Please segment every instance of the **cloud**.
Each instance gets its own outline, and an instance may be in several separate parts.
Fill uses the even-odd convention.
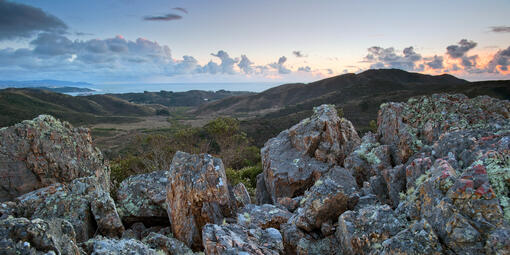
[[[273,63],[269,64],[269,66],[277,70],[279,74],[287,74],[291,73],[291,70],[290,70],[284,66],[284,64],[287,60],[288,59],[284,56],[283,56],[278,59],[278,62]]]
[[[212,53],[211,55],[216,57],[220,59],[221,61],[220,65],[219,66],[219,72],[228,74],[232,74],[236,73],[234,69],[234,65],[240,60],[231,58],[227,52],[222,50],[219,50],[216,54]]]
[[[443,63],[444,59],[443,56],[439,56],[435,55],[434,57],[427,59],[431,61],[427,62],[424,63],[429,67],[433,69],[443,69],[444,67]]]
[[[507,49],[501,50],[497,52],[493,58],[489,63],[487,67],[489,73],[499,73],[498,66],[501,71],[508,71],[510,66],[510,45]]]
[[[510,33],[510,26],[494,26],[490,27],[492,32],[501,33]]]
[[[173,14],[170,14],[172,13],[161,16],[146,16],[142,19],[144,20],[149,21],[170,21],[182,19],[182,17],[181,15]]]
[[[241,59],[239,63],[237,64],[241,71],[242,71],[246,74],[250,74],[253,73],[254,69],[253,66],[254,63],[250,61],[246,55],[241,55]]]
[[[468,51],[476,47],[477,43],[473,41],[469,41],[466,39],[461,39],[463,40],[459,41],[458,45],[453,45],[447,46],[447,55],[448,55],[452,58],[461,58],[465,56]]]
[[[414,47],[409,47],[404,49],[400,55],[393,47],[385,48],[374,46],[368,49],[368,54],[364,57],[364,62],[373,63],[369,68],[396,68],[405,70],[410,71],[420,71],[424,69],[424,66],[421,64],[417,64],[418,61],[422,60],[422,56],[414,51]]]
[[[67,25],[60,19],[52,15],[46,13],[41,9],[19,3],[16,3],[4,0],[0,0],[0,40],[8,40],[22,38],[29,38],[38,33],[39,32],[49,32],[62,33],[67,30]]]
[[[185,8],[177,7],[172,9],[177,10],[186,14],[188,14],[188,12]]]
[[[298,71],[303,72],[311,72],[311,68],[310,66],[306,66],[304,67],[300,67],[299,66]]]
[[[294,51],[292,52],[294,56],[300,58],[307,57],[305,54],[300,51]]]

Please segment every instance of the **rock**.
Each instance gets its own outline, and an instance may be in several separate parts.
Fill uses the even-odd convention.
[[[131,255],[135,254],[154,255],[159,255],[158,252],[140,241],[133,239],[114,239],[98,236],[83,243],[82,247],[86,254],[101,255]]]
[[[220,226],[215,224],[208,224],[203,227],[202,238],[206,255],[219,254],[283,254],[283,248],[282,237],[279,231],[273,228],[268,228],[264,230],[258,228],[252,229],[248,229],[236,224],[225,224]]]
[[[80,251],[76,244],[75,233],[73,227],[69,222],[60,219],[48,220],[43,220],[39,219],[29,220],[25,218],[16,218],[10,217],[0,221],[0,254],[61,254],[80,255]]]
[[[383,249],[381,255],[397,254],[434,254],[439,255],[444,253],[444,252],[438,238],[431,227],[426,220],[421,220],[414,223],[406,229],[398,233],[394,236],[386,240],[382,243]]]
[[[359,198],[356,181],[352,176],[347,169],[336,167],[331,169],[328,173],[323,176],[306,192],[304,197],[298,210],[296,222],[297,226],[308,232],[321,228],[322,223],[332,220],[336,220],[343,212],[354,208]]]
[[[343,118],[339,117],[337,112],[333,105],[323,105],[314,108],[314,113],[311,117],[300,122],[289,129],[289,134],[292,145],[304,155],[310,156],[327,163],[337,165],[342,165],[346,156],[352,152],[354,148],[360,143],[360,139],[351,122]]]
[[[405,220],[398,218],[393,211],[388,205],[369,205],[357,211],[348,211],[343,213],[338,219],[338,226],[335,235],[340,243],[343,254],[375,254],[381,252],[383,247],[382,242],[395,235],[404,229],[406,225]]]
[[[257,174],[256,193],[256,201],[258,205],[272,203],[271,195],[268,193],[267,188],[265,183],[264,174],[262,173],[258,175]]]
[[[288,197],[292,198],[303,194],[305,190],[312,186],[315,181],[333,165],[343,165],[344,160],[361,141],[351,122],[338,116],[334,107],[329,104],[314,108],[314,113],[311,117],[304,120],[289,129],[282,132],[276,137],[269,140],[261,150],[264,179],[266,188],[271,197],[271,202],[276,203],[280,197]]]
[[[129,224],[136,222],[145,222],[153,225],[157,223],[168,225],[168,216],[166,208],[166,187],[168,183],[168,171],[154,171],[156,172],[131,176],[124,180],[119,186],[117,193],[117,208],[119,215],[123,221]]]
[[[224,218],[234,215],[233,207],[235,202],[230,200],[225,171],[222,161],[207,154],[194,155],[178,151],[175,155],[170,168],[169,181],[167,188],[167,208],[173,234],[176,238],[192,248],[199,249],[203,246],[201,238],[202,227],[208,223],[221,224]]]
[[[243,183],[238,183],[238,184],[234,186],[232,192],[234,193],[234,197],[236,201],[237,205],[238,208],[242,208],[247,205],[251,203],[251,199],[249,194],[246,188]]]
[[[192,250],[180,241],[174,238],[168,237],[164,235],[152,232],[141,241],[146,244],[153,249],[158,251],[162,251],[166,254],[173,255],[190,255],[194,254]]]
[[[288,223],[282,225],[282,229],[283,241],[285,250],[285,254],[311,255],[314,254],[318,255],[327,254],[337,254],[337,251],[339,251],[338,242],[333,234],[323,239],[316,235],[312,236],[313,233],[309,234],[298,228],[295,223],[296,218],[295,216],[290,219]]]
[[[503,254],[507,255],[510,254],[510,229],[508,228],[501,228],[503,229],[498,229],[490,233],[487,239],[485,246],[485,250],[486,254]]]
[[[421,158],[414,159],[411,163],[406,166],[406,183],[407,189],[411,189],[410,188],[415,186],[415,183],[418,178],[423,175],[426,171],[430,169],[432,165],[432,162],[430,157],[419,157]]]
[[[458,94],[453,95],[445,94],[434,94],[430,96],[417,97],[409,99],[407,103],[390,103],[381,105],[378,117],[378,137],[382,143],[392,146],[397,164],[404,163],[414,154],[426,145],[430,145],[440,137],[444,133],[464,130],[489,125],[506,125],[510,116],[510,102],[493,98],[486,96],[480,96],[470,99],[464,95]]]
[[[74,180],[67,184],[63,184],[57,183],[38,190],[36,190],[16,198],[16,214],[20,217],[35,219],[36,218],[48,219],[61,218],[70,222],[73,226],[76,232],[76,238],[78,242],[83,242],[91,237],[98,231],[104,235],[113,236],[120,236],[124,229],[121,221],[117,213],[113,200],[108,193],[103,190],[101,185],[95,177],[82,177]]]
[[[89,130],[84,128],[73,128],[68,122],[61,122],[48,115],[41,115],[31,120],[27,120],[13,126],[0,129],[0,177],[0,201],[12,200],[16,197],[34,190],[56,183],[68,183],[77,178],[93,176],[97,177],[99,182],[104,190],[109,191],[109,180],[110,170],[100,151],[92,146],[92,140]]]
[[[283,197],[278,199],[277,203],[287,209],[288,211],[293,212],[297,209],[299,205],[301,200],[302,200],[303,196],[300,196],[292,198],[288,197]]]
[[[386,186],[387,194],[386,196],[388,199],[387,203],[391,205],[394,209],[397,207],[400,201],[400,193],[405,190],[406,186],[406,171],[403,165],[399,165],[392,168],[383,170],[380,174],[381,174],[385,182]]]
[[[291,213],[285,210],[279,208],[273,205],[267,204],[262,205],[258,206],[258,205],[249,204],[244,208],[237,214],[237,220],[238,224],[244,227],[249,228],[253,228],[258,227],[263,229],[270,228],[280,229],[281,224],[286,223],[292,215]]]
[[[351,174],[355,177],[359,187],[363,186],[363,182],[368,181],[372,176],[376,175],[381,171],[392,167],[391,154],[390,146],[386,145],[380,145],[377,141],[375,135],[369,132],[362,139],[362,143],[345,159],[344,166],[351,171]]]

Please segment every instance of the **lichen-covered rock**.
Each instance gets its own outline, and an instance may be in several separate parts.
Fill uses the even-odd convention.
[[[300,196],[292,198],[288,197],[283,197],[278,199],[277,204],[287,209],[288,211],[293,212],[297,209],[300,204],[301,200],[302,200],[303,196]]]
[[[178,151],[174,157],[170,169],[166,200],[168,213],[173,233],[176,238],[194,249],[202,247],[202,227],[208,223],[221,224],[224,218],[234,215],[233,207],[235,206],[235,201],[231,201],[227,184],[227,180],[224,167],[221,159],[213,157],[207,154],[194,155]]]
[[[43,254],[60,254],[79,255],[80,251],[76,244],[74,229],[70,223],[64,220],[59,219],[47,220],[43,220],[39,219],[29,220],[25,218],[16,218],[10,217],[0,221],[0,254],[24,254],[28,255]]]
[[[151,248],[158,251],[162,251],[166,254],[171,255],[190,255],[194,254],[192,250],[180,241],[174,238],[170,237],[157,233],[152,232],[143,238],[142,242],[146,244]]]
[[[301,229],[297,227],[295,223],[297,217],[293,216],[287,223],[282,225],[281,231],[283,238],[283,242],[285,251],[284,254],[309,255],[318,255],[337,254],[341,254],[336,237],[334,235],[330,235],[326,237],[321,237],[314,233],[306,233]]]
[[[237,215],[237,222],[238,224],[247,228],[252,228],[259,227],[263,229],[270,228],[280,229],[281,224],[285,224],[292,215],[291,213],[283,209],[281,209],[273,205],[267,204],[262,205],[258,206],[258,205],[249,204],[240,211]]]
[[[273,228],[262,229],[258,228],[254,228],[248,229],[236,224],[226,224],[222,225],[208,224],[203,227],[202,236],[204,250],[207,255],[217,254],[215,255],[225,254],[229,255],[240,254],[259,254],[263,255],[278,254],[283,254],[283,248],[282,237],[279,231]]]
[[[297,213],[297,226],[309,232],[315,229],[320,229],[322,224],[330,220],[336,220],[343,212],[354,208],[359,199],[359,195],[356,182],[347,169],[338,167],[334,167],[326,174],[321,177],[305,194]]]
[[[76,232],[76,238],[80,243],[93,236],[97,231],[105,235],[112,236],[120,236],[124,228],[118,215],[113,201],[108,192],[105,192],[95,177],[82,177],[74,180],[67,184],[62,184],[58,183],[28,193],[16,198],[15,210],[17,216],[32,219],[38,218],[47,219],[61,218],[70,222],[73,226]]]
[[[135,254],[154,255],[160,255],[161,253],[151,248],[142,242],[135,239],[115,239],[98,236],[85,242],[81,245],[86,254],[97,255],[131,255]]]
[[[166,187],[168,183],[168,171],[157,171],[149,173],[131,176],[124,180],[119,186],[117,193],[117,210],[122,220],[128,224],[141,221],[149,221],[153,223],[156,221],[168,221],[168,217],[166,207]]]
[[[398,217],[388,205],[369,205],[357,211],[348,211],[339,216],[337,229],[335,235],[339,241],[343,254],[373,254],[380,253],[383,247],[382,242],[395,235],[404,229],[406,225],[405,220]]]
[[[412,224],[406,229],[398,233],[394,236],[382,242],[383,250],[381,254],[385,255],[396,254],[433,254],[438,255],[443,254],[443,250],[438,238],[431,227],[426,220],[421,220]]]
[[[382,143],[393,147],[397,164],[406,162],[410,157],[426,145],[430,145],[440,137],[444,133],[483,127],[487,125],[505,125],[510,117],[510,102],[493,98],[486,96],[481,96],[471,99],[461,94],[450,95],[448,94],[435,94],[431,96],[416,97],[409,99],[407,103],[390,103],[382,105],[378,115],[378,135]]]
[[[506,255],[510,254],[510,228],[503,228],[499,229],[492,231],[487,238],[487,240],[485,246],[485,250],[486,254],[502,254]]]
[[[233,187],[232,191],[234,195],[235,200],[238,208],[242,208],[247,205],[251,203],[251,199],[249,194],[246,188],[243,183],[239,183]]]
[[[265,182],[266,188],[271,197],[272,203],[276,203],[279,197],[294,197],[302,195],[306,189],[312,186],[315,181],[333,165],[343,165],[344,159],[359,145],[361,141],[351,122],[338,116],[334,107],[330,105],[324,105],[314,108],[314,113],[311,117],[304,120],[289,129],[282,132],[276,137],[269,140],[261,150]]]
[[[256,203],[259,205],[272,203],[272,199],[270,194],[268,192],[265,182],[264,174],[262,173],[257,175],[256,192]]]
[[[84,128],[73,128],[68,122],[61,122],[48,115],[41,115],[31,120],[27,120],[10,127],[0,129],[0,177],[0,201],[11,200],[18,196],[55,183],[67,183],[77,178],[92,176],[96,176],[104,190],[109,190],[109,180],[110,170],[100,151],[92,146],[92,140],[89,130]]]
[[[344,165],[347,170],[348,168],[360,187],[362,186],[363,182],[368,181],[372,176],[376,175],[383,170],[392,167],[391,154],[390,146],[386,145],[380,145],[377,141],[375,135],[369,132],[362,138],[362,142],[345,160]]]

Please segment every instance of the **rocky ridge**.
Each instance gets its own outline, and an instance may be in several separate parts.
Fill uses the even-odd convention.
[[[221,159],[205,154],[196,155],[180,152],[175,154],[170,169],[131,177],[122,182],[114,202],[109,192],[109,169],[98,151],[92,148],[86,129],[75,129],[46,115],[0,130],[0,156],[10,162],[1,169],[10,182],[1,182],[4,202],[0,204],[0,253],[11,254],[160,254],[192,254],[199,251],[208,254],[510,254],[510,102],[484,96],[471,98],[458,94],[435,94],[410,99],[406,102],[382,104],[378,114],[378,131],[360,137],[349,120],[339,118],[333,105],[315,107],[313,115],[268,141],[262,150],[263,173],[257,177],[256,205],[250,203],[250,198],[243,185],[229,186]],[[41,180],[11,192],[13,182],[19,182],[28,176]],[[57,151],[49,147],[65,148]]]

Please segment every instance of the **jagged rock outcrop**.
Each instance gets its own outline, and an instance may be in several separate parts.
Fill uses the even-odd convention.
[[[261,150],[265,186],[271,198],[271,203],[276,203],[280,197],[294,197],[302,195],[320,176],[329,170],[332,165],[343,165],[344,160],[361,141],[351,122],[339,117],[333,105],[323,105],[314,109],[314,114],[309,118],[302,121],[289,129],[282,132],[276,137],[269,140]],[[257,192],[261,192],[260,201],[264,196],[264,190],[262,186]]]
[[[83,249],[86,254],[101,255],[130,255],[134,254],[155,255],[159,255],[158,251],[149,247],[149,246],[136,239],[115,239],[98,236],[85,242],[81,245]]]
[[[166,207],[166,187],[168,183],[168,171],[156,171],[150,173],[131,176],[124,180],[119,186],[117,190],[117,208],[119,215],[123,221],[129,224],[137,222],[148,222],[152,224],[162,224],[169,221]]]
[[[280,229],[280,226],[288,221],[292,214],[286,210],[282,209],[270,204],[258,205],[249,204],[240,211],[237,215],[237,222],[238,224],[247,228],[252,228],[257,227],[265,229],[270,228]]]
[[[251,203],[251,198],[244,184],[243,183],[239,183],[233,187],[232,190],[233,195],[234,193],[234,198],[236,202],[236,204],[238,208],[242,208],[247,205]]]
[[[10,217],[0,221],[0,254],[59,254],[80,255],[80,251],[76,242],[74,229],[70,223],[64,220],[59,219],[49,220],[43,220],[39,219],[29,220],[25,218],[16,218]]]
[[[85,241],[93,236],[97,232],[110,236],[120,236],[124,228],[116,210],[114,202],[109,193],[104,191],[95,177],[82,177],[74,180],[67,184],[58,183],[30,192],[15,199],[14,203],[11,203],[13,214],[18,217],[23,217],[31,219],[41,218],[42,219],[52,219],[59,218],[64,219],[70,222],[76,232],[76,239],[80,242]]]
[[[252,228],[248,229],[236,224],[226,224],[222,225],[208,224],[203,227],[202,235],[204,250],[207,255],[215,255],[226,254],[230,255],[239,254],[262,254],[266,255],[277,254],[283,254],[283,248],[282,237],[280,233],[277,229],[271,228],[264,229],[258,228]]]
[[[173,255],[190,255],[194,254],[193,251],[182,242],[174,238],[170,237],[157,233],[152,232],[143,238],[142,242],[146,244],[153,249],[164,252],[164,254]]]
[[[170,168],[169,179],[167,187],[167,208],[173,234],[179,240],[195,249],[200,249],[202,246],[202,227],[208,223],[221,224],[225,217],[230,217],[234,215],[235,201],[231,201],[224,167],[221,159],[213,157],[207,154],[194,155],[178,151],[175,155]]]
[[[56,183],[67,183],[77,178],[93,176],[97,177],[103,189],[109,191],[109,178],[110,170],[100,151],[92,146],[92,140],[89,130],[84,128],[73,128],[69,123],[60,121],[49,115],[41,115],[31,120],[27,120],[13,126],[0,129],[0,202],[13,199],[23,194]]]

